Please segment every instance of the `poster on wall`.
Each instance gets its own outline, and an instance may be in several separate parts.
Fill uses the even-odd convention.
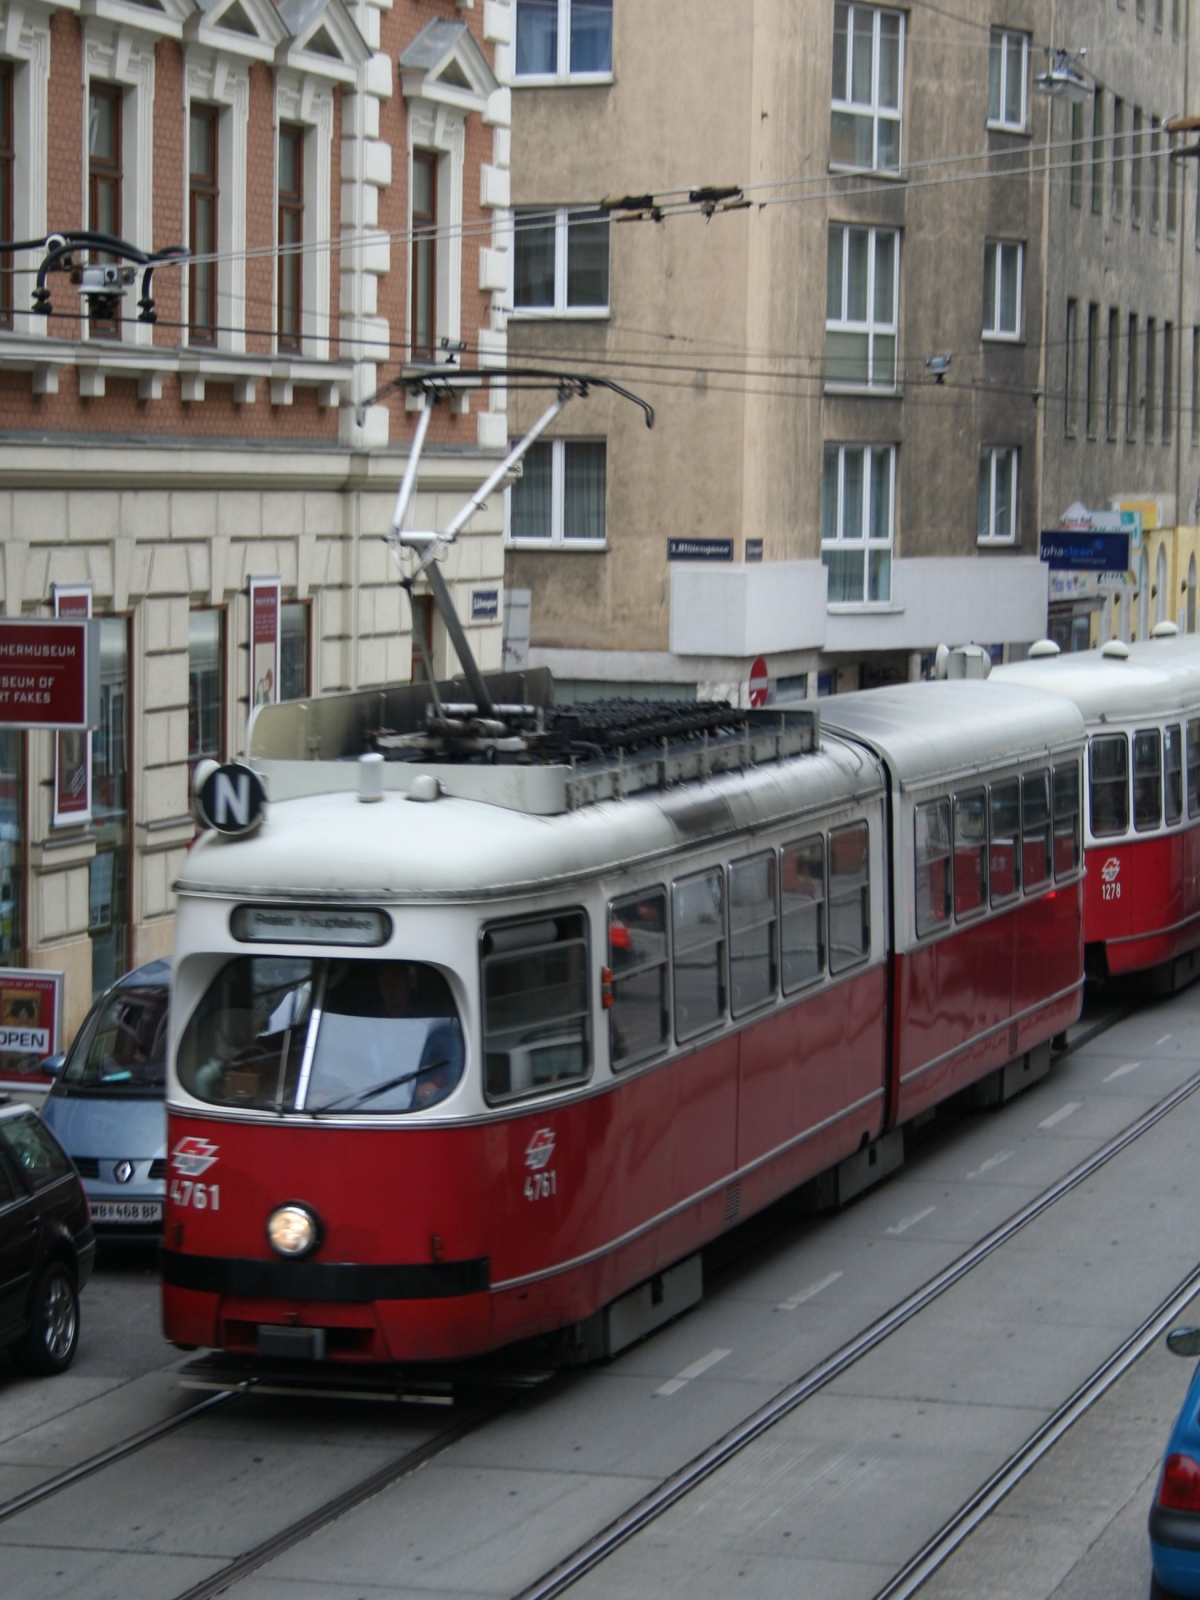
[[[281,578],[276,576],[249,577],[250,625],[250,675],[251,709],[279,701],[281,654]]]
[[[84,824],[92,820],[91,771],[91,733],[83,730],[70,730],[56,733],[53,820],[55,826]],[[90,618],[92,614],[92,588],[89,584],[54,585],[53,596],[55,617]]]
[[[0,1088],[48,1088],[52,1079],[42,1071],[41,1063],[47,1057],[63,1050],[62,1023],[63,973],[54,971],[0,968]]]

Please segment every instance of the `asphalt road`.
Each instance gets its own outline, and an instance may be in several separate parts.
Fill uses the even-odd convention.
[[[1200,1068],[1200,988],[1124,1021],[1059,1063],[1049,1079],[1000,1112],[969,1115],[927,1137],[896,1176],[835,1217],[789,1220],[710,1280],[702,1306],[606,1366],[566,1374],[229,1590],[239,1600],[512,1597],[796,1377],[814,1366]],[[1197,1263],[1195,1205],[1200,1099],[1198,1092],[574,1586],[577,1600],[666,1594],[867,1600]],[[242,1399],[0,1525],[0,1587],[6,1600],[171,1600],[246,1549],[435,1433],[446,1419],[423,1408]],[[1156,1348],[1141,1360],[926,1584],[923,1595],[1145,1597],[1149,1578],[1144,1514],[1168,1426],[1190,1366]],[[105,1261],[84,1296],[81,1354],[68,1376],[32,1383],[0,1367],[0,1502],[193,1401],[173,1370],[185,1359],[158,1339],[156,1287],[142,1260]]]

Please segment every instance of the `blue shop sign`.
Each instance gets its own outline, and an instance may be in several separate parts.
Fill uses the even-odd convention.
[[[1078,530],[1043,530],[1040,535],[1040,559],[1053,570],[1109,572],[1128,570],[1130,558],[1130,537],[1129,533],[1097,532]]]
[[[733,541],[729,539],[687,538],[669,538],[667,554],[669,561],[720,561],[731,562],[733,558]]]

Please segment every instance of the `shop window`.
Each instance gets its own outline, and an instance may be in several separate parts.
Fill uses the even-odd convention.
[[[91,941],[93,994],[97,994],[130,969],[131,954],[130,857],[131,842],[130,677],[129,623],[125,617],[100,618],[100,720],[92,740],[93,827],[96,837],[96,852],[89,865],[89,932]]]
[[[25,909],[24,737],[20,732],[4,731],[0,733],[0,965],[18,966],[23,964]]]
[[[280,701],[306,698],[311,693],[310,672],[310,629],[311,607],[307,602],[287,602],[280,606]]]
[[[224,710],[223,611],[216,609],[192,610],[189,615],[188,761],[190,773],[201,759],[222,759],[224,744]]]

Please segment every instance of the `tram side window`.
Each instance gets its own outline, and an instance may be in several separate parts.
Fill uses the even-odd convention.
[[[1051,821],[1049,775],[1047,770],[1024,775],[1022,782],[1022,878],[1025,891],[1030,892],[1049,881],[1051,869]]]
[[[1183,813],[1182,729],[1178,724],[1163,729],[1164,782],[1164,805],[1165,821],[1168,825],[1179,822]]]
[[[1189,818],[1197,816],[1200,812],[1200,720],[1188,721],[1186,733],[1186,757],[1188,814]]]
[[[987,870],[987,812],[986,793],[983,789],[954,797],[954,906],[956,918],[962,919],[980,910],[987,902],[988,875]]]
[[[782,960],[782,987],[786,995],[823,976],[825,961],[825,858],[823,837],[817,835],[784,848],[781,853]]]
[[[829,957],[831,973],[837,973],[863,960],[870,951],[869,827],[865,821],[829,832]]]
[[[655,1054],[667,1044],[669,1029],[667,975],[666,893],[658,887],[612,903],[609,915],[609,965],[613,975],[613,997],[609,1012],[610,1058],[614,1066],[626,1066]]]
[[[700,1034],[721,1021],[725,1012],[725,933],[723,877],[719,868],[673,884],[672,892],[674,945],[673,952],[673,975],[676,1038],[681,1042]]]
[[[991,904],[995,906],[1011,899],[1020,892],[1020,783],[1016,778],[991,785],[989,793],[990,833],[989,866]]]
[[[1138,832],[1159,828],[1162,818],[1162,784],[1161,737],[1158,729],[1136,731],[1133,737],[1134,823]]]
[[[590,1068],[590,1017],[586,915],[575,909],[514,923],[485,926],[482,942],[483,1035],[486,1093],[490,1101],[508,1100],[586,1079]]]
[[[776,895],[776,862],[773,853],[732,865],[729,869],[729,921],[730,999],[732,1016],[738,1017],[772,999],[776,995],[778,978]]]
[[[1127,736],[1123,734],[1097,736],[1092,739],[1089,752],[1091,833],[1097,837],[1114,836],[1126,833],[1129,825],[1129,781]]]
[[[1054,844],[1054,873],[1057,880],[1070,875],[1078,869],[1080,857],[1080,785],[1078,764],[1074,761],[1053,767]]]
[[[949,925],[952,897],[951,871],[950,800],[939,800],[917,806],[915,812],[915,848],[916,930],[919,938]]]

